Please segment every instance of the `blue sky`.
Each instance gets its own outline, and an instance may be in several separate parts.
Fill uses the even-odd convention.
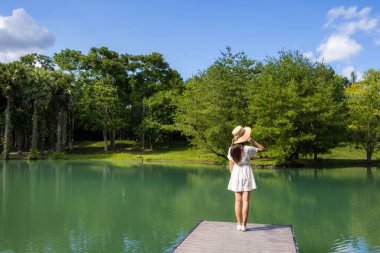
[[[276,56],[279,50],[298,49],[314,60],[324,60],[340,74],[356,71],[361,75],[368,68],[379,69],[380,43],[380,1],[329,1],[325,0],[313,1],[272,1],[248,1],[176,0],[102,1],[94,0],[90,1],[12,0],[0,0],[0,61],[7,62],[15,59],[24,53],[37,52],[49,55],[66,48],[80,50],[86,54],[91,47],[105,46],[120,53],[139,54],[147,54],[154,51],[162,53],[172,67],[180,72],[183,77],[187,78],[211,65],[224,49],[229,45],[235,52],[244,50],[251,59],[263,60],[267,56]]]

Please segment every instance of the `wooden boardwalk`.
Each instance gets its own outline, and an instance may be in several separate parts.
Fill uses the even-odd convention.
[[[253,252],[251,253],[280,252],[289,253],[293,252],[298,253],[298,249],[292,227],[291,225],[279,225],[257,224],[247,224],[247,231],[243,232],[236,230],[236,223],[228,222],[200,221],[193,229],[186,238],[173,249],[172,252],[179,253],[193,253],[232,252]]]

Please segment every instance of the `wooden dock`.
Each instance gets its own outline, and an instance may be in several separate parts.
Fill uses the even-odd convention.
[[[228,222],[200,221],[180,243],[172,249],[172,252],[179,253],[193,253],[232,252],[250,252],[254,253],[277,252],[275,253],[283,252],[290,253],[292,252],[299,253],[293,230],[291,225],[280,225],[258,224],[247,224],[247,231],[243,232],[236,230],[236,223]]]

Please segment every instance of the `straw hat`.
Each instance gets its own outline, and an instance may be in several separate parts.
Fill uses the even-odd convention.
[[[232,140],[232,143],[235,144],[244,142],[248,140],[251,134],[251,128],[249,127],[243,127],[239,125],[240,126],[235,127],[232,133],[234,137]]]

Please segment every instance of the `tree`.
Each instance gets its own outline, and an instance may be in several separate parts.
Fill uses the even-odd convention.
[[[42,109],[46,108],[46,105],[51,102],[51,87],[49,82],[51,81],[51,72],[46,70],[42,69],[35,68],[32,75],[33,77],[29,87],[24,90],[25,94],[24,95],[30,99],[30,103],[33,104],[33,115],[32,119],[33,125],[32,132],[31,151],[34,152],[37,150],[38,140],[38,122],[40,117],[39,108],[41,107]]]
[[[52,59],[50,57],[43,55],[35,53],[33,53],[21,57],[20,59],[20,63],[26,66],[34,68],[41,68],[47,70],[54,70],[54,63]]]
[[[227,51],[211,66],[205,71],[189,79],[186,83],[185,89],[181,97],[178,101],[178,108],[176,114],[176,122],[178,127],[191,141],[195,145],[201,148],[205,148],[222,157],[225,157],[226,149],[231,143],[232,136],[231,131],[237,125],[248,125],[251,121],[247,116],[248,111],[247,108],[249,101],[248,92],[250,88],[249,84],[260,72],[261,65],[250,59],[243,53],[232,54],[230,47]]]
[[[162,141],[172,133],[179,130],[174,127],[174,117],[175,111],[177,107],[176,101],[180,100],[180,91],[174,88],[170,90],[165,90],[159,91],[154,94],[144,101],[145,107],[145,114],[142,122],[138,125],[137,132],[140,136],[143,134],[147,136],[150,145],[150,149],[153,149],[153,143],[160,141]]]
[[[33,152],[37,152],[38,142],[38,132],[40,132],[41,141],[40,142],[41,151],[43,154],[46,135],[46,120],[44,116],[48,105],[51,103],[52,95],[52,86],[54,67],[54,63],[51,57],[39,54],[33,53],[21,57],[19,62],[28,69],[29,75],[28,81],[24,83],[24,87],[21,87],[21,92],[25,100],[25,104],[29,105],[33,108],[32,125],[31,150]],[[41,122],[43,126],[39,127],[39,122]]]
[[[131,125],[136,126],[134,130],[137,135],[141,136],[142,148],[145,148],[146,138],[147,137],[151,140],[157,136],[158,132],[152,132],[153,129],[158,130],[156,125],[157,121],[152,120],[149,115],[152,111],[147,103],[153,100],[149,98],[158,92],[173,90],[180,91],[182,88],[182,80],[178,72],[172,70],[161,54],[155,52],[148,55],[138,55],[134,56],[130,55],[124,55],[124,59],[128,61],[127,70],[129,74],[129,81],[131,85],[131,90],[130,101],[132,105],[131,111],[133,115]]]
[[[122,110],[125,106],[128,89],[127,88],[127,74],[124,60],[115,52],[105,47],[100,48],[91,48],[89,53],[81,58],[81,64],[83,71],[80,76],[82,82],[84,87],[79,109],[83,114],[81,118],[83,123],[88,125],[88,122],[83,122],[83,119],[88,119],[88,115],[94,115],[95,119],[91,121],[95,124],[92,129],[102,130],[105,145],[103,149],[108,150],[108,142],[107,137],[108,131],[112,130],[111,143],[115,143],[115,131],[125,126]],[[92,102],[100,106],[100,111],[105,114],[101,115],[93,109],[89,102]],[[91,97],[90,91],[96,92],[95,96]],[[111,97],[100,97],[102,96],[113,96]],[[87,113],[84,109],[88,109]],[[107,102],[111,103],[108,106]]]
[[[73,94],[73,87],[75,87],[75,80],[74,75],[60,71],[53,72],[52,99],[52,106],[55,110],[56,122],[56,141],[55,150],[59,152],[63,150],[67,143],[67,124],[68,118],[67,114],[71,107],[71,102]]]
[[[103,134],[104,144],[104,150],[108,152],[108,145],[107,132],[111,125],[112,119],[116,118],[118,114],[116,109],[118,108],[118,104],[117,89],[113,86],[110,78],[103,78],[96,80],[89,85],[86,85],[83,91],[82,96],[78,104],[78,106],[83,122],[87,122],[86,126],[91,129],[96,130],[102,130]]]
[[[253,81],[254,85],[250,92],[250,103],[249,107],[250,117],[254,126],[253,134],[270,147],[268,153],[277,158],[278,162],[297,159],[300,155],[314,155],[315,160],[318,154],[328,153],[330,149],[336,147],[344,137],[345,123],[344,90],[345,80],[337,75],[333,70],[322,63],[312,62],[297,51],[281,52],[279,58],[268,58],[258,78]]]
[[[71,85],[68,87],[67,92],[69,99],[67,106],[68,112],[67,110],[68,116],[68,140],[69,150],[72,150],[72,147],[74,139],[75,106],[79,98],[79,92],[81,88],[81,82],[79,82],[80,75],[84,70],[82,63],[84,56],[80,51],[65,49],[58,53],[55,53],[53,57],[55,63],[61,70],[66,71],[73,75],[75,78],[75,82],[70,82]]]
[[[18,62],[14,62],[4,65],[0,65],[1,69],[0,83],[3,94],[7,101],[6,109],[5,114],[5,128],[3,142],[3,149],[4,159],[9,160],[10,137],[12,129],[11,116],[12,102],[16,95],[19,88],[26,79],[26,74],[27,76],[26,69]]]
[[[82,68],[81,61],[82,57],[83,59],[83,54],[79,51],[67,49],[65,49],[58,53],[55,53],[53,57],[54,63],[62,70],[67,71],[71,73],[73,73],[77,76]]]
[[[358,83],[355,83],[346,89],[346,93],[348,97],[349,121],[349,128],[352,134],[352,137],[358,146],[362,147],[366,150],[367,158],[367,162],[371,163],[373,152],[379,148],[380,136],[380,71],[369,69],[364,76],[364,80]]]

